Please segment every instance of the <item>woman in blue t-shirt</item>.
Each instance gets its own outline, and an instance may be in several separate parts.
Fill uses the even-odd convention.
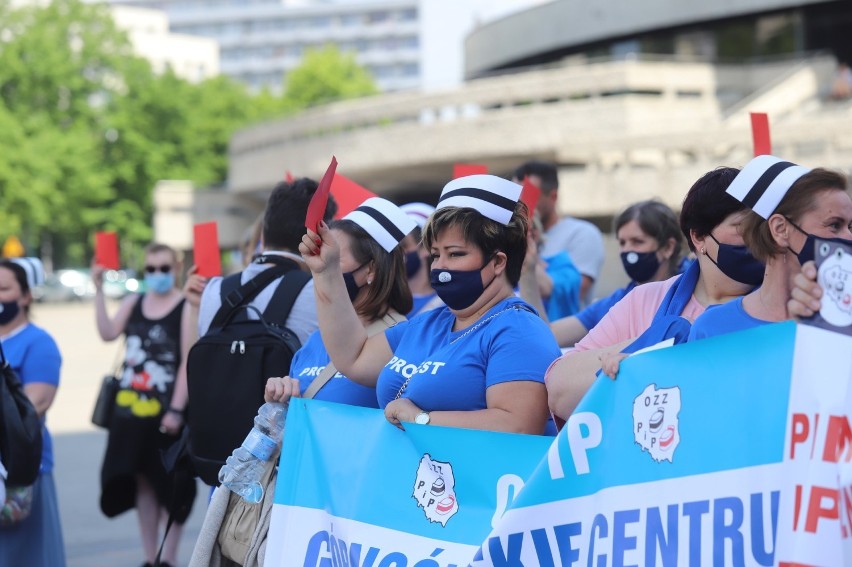
[[[299,248],[314,276],[320,330],[330,356],[341,372],[359,383],[376,386],[378,401],[389,421],[398,426],[408,422],[480,429],[543,434],[548,417],[544,373],[550,362],[560,354],[549,328],[527,304],[514,296],[527,246],[528,210],[519,200],[522,186],[491,175],[473,175],[452,180],[444,188],[436,211],[425,228],[423,240],[432,257],[430,280],[446,305],[388,329],[385,333],[367,337],[347,296],[339,270],[340,249],[327,226],[321,226],[318,234],[309,230]]]
[[[572,347],[588,333],[606,314],[612,306],[638,285],[654,281],[663,281],[681,272],[683,240],[677,215],[666,205],[654,199],[633,204],[615,218],[613,226],[619,245],[621,262],[625,271],[631,280],[628,285],[593,303],[575,315],[551,322],[551,328],[560,347]]]
[[[34,257],[0,261],[0,338],[5,356],[23,383],[24,391],[43,420],[55,397],[60,379],[61,356],[55,341],[46,331],[30,322],[29,315],[32,298],[31,289],[43,281],[42,263]],[[51,437],[43,424],[43,449],[39,476],[33,486],[31,513],[27,518],[13,525],[0,527],[0,566],[64,567],[65,559],[57,496],[53,475],[53,454]]]
[[[847,179],[842,174],[822,169],[807,170],[801,167],[797,177],[791,176],[784,180],[779,178],[774,191],[765,190],[763,197],[752,204],[752,212],[744,221],[741,228],[744,242],[753,255],[766,263],[766,270],[762,285],[747,295],[725,304],[710,308],[696,320],[690,331],[689,340],[695,340],[742,330],[789,319],[793,316],[787,311],[794,279],[806,262],[814,259],[814,238],[844,241],[852,245],[852,200],[847,189]],[[773,166],[779,169],[780,159],[761,155],[745,168],[727,191],[746,202],[751,186],[738,191],[745,179],[752,186]],[[773,194],[776,200],[768,203]]]
[[[400,208],[385,199],[371,198],[340,220],[331,222],[330,232],[339,249],[340,268],[348,297],[366,334],[375,334],[406,319],[403,315],[412,309],[412,297],[405,275],[405,255],[398,243],[417,226]],[[316,380],[320,380],[321,386],[313,397],[317,399],[366,407],[378,408],[375,388],[352,381],[329,365],[331,361],[319,331],[315,331],[293,358],[289,376],[269,378],[265,393],[266,401],[284,402],[292,396],[303,396]]]

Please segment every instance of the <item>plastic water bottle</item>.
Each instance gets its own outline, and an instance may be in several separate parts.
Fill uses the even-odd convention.
[[[225,464],[220,470],[218,478],[222,485],[251,503],[260,503],[263,497],[264,489],[260,481],[268,462],[282,441],[284,426],[284,418],[289,404],[273,403],[265,403],[259,410],[254,420],[254,426],[241,445],[227,459]]]

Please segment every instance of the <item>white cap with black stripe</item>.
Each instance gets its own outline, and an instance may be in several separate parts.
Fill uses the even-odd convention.
[[[354,222],[362,228],[389,253],[416,227],[416,222],[397,206],[386,199],[374,197],[365,201],[353,211],[347,214],[343,218]]]
[[[809,172],[810,168],[800,166],[771,155],[762,155],[754,158],[747,164],[735,178],[728,188],[726,192],[744,204],[765,219],[771,216],[792,185],[801,177]]]
[[[447,207],[458,207],[475,209],[486,217],[504,225],[508,225],[510,221],[522,191],[521,185],[494,175],[478,174],[458,178],[447,183],[442,191],[437,210]]]
[[[44,283],[45,276],[42,262],[39,258],[33,257],[21,257],[19,258],[11,258],[8,260],[19,265],[25,270],[28,285],[30,289],[32,289]]]

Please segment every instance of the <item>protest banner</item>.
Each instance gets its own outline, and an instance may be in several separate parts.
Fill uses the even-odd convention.
[[[291,405],[271,521],[267,566],[414,566],[721,565],[844,565],[852,561],[852,433],[848,424],[852,396],[852,337],[822,329],[786,322],[636,355],[624,360],[617,380],[599,379],[553,442],[546,438],[411,425],[404,432],[387,423],[380,411],[296,399]]]

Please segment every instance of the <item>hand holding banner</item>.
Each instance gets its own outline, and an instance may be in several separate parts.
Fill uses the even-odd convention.
[[[220,251],[218,241],[217,226],[216,222],[207,222],[194,225],[194,261],[199,275],[206,277],[220,276],[222,272]]]
[[[323,218],[326,208],[333,178],[336,172],[337,162],[336,158],[332,156],[331,162],[310,202],[307,211],[305,227],[315,232],[319,232],[319,225]]]
[[[95,234],[95,263],[109,270],[116,270],[120,269],[119,253],[118,248],[117,233],[102,231]]]

